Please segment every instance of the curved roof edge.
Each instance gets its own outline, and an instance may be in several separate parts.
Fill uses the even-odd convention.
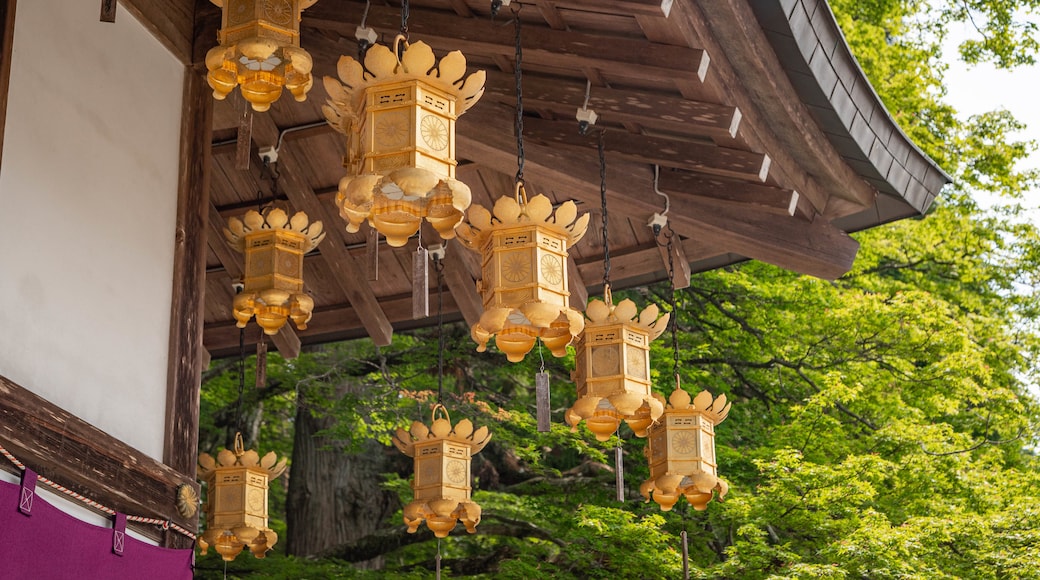
[[[752,0],[750,5],[793,86],[815,121],[846,163],[881,194],[875,205],[867,210],[835,220],[835,225],[853,231],[923,213],[927,210],[943,186],[953,180],[915,145],[896,123],[869,82],[850,49],[826,0]]]

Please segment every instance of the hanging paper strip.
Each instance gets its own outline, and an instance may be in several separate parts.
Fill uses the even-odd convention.
[[[0,481],[0,578],[90,578],[94,580],[122,580],[130,578],[147,578],[151,580],[188,580],[192,578],[192,550],[177,550],[157,547],[128,536],[119,529],[95,526],[63,512],[37,496],[31,477],[23,480],[24,486]],[[31,503],[21,502],[23,495],[33,498]],[[24,513],[26,507],[30,513]]]

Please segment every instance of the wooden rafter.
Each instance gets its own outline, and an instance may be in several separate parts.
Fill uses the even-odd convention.
[[[634,123],[646,128],[678,135],[704,136],[714,138],[731,138],[737,136],[742,118],[741,112],[735,106],[685,99],[678,95],[672,96],[658,92],[595,87],[591,90],[588,106],[612,123]],[[550,111],[564,118],[573,119],[577,108],[584,106],[586,84],[584,79],[553,78],[535,74],[525,74],[523,80],[523,97],[525,108]],[[484,99],[515,106],[515,83],[511,75],[490,71],[488,75],[487,92]]]
[[[768,173],[770,161],[768,156],[744,150],[718,146],[710,142],[685,140],[673,138],[636,135],[624,130],[606,129],[604,149],[611,155],[623,160],[688,170],[695,172],[760,182],[764,181]],[[579,135],[575,120],[557,121],[541,119],[525,119],[524,128],[526,138],[544,143],[580,149],[596,149],[597,139],[592,135],[602,127],[592,128],[586,136]]]
[[[525,63],[550,67],[577,69],[608,67],[614,72],[631,78],[670,82],[678,75],[702,81],[707,73],[709,60],[703,50],[652,43],[642,39],[618,37],[605,44],[601,36],[570,31],[558,31],[547,27],[531,25],[525,28],[523,35]],[[461,27],[457,16],[412,6],[409,32],[412,40],[422,40],[438,51],[461,50],[466,54],[490,57],[497,55],[511,56],[515,53],[513,29],[475,20],[471,26]],[[356,2],[319,2],[303,14],[303,26],[352,38],[364,5]],[[392,36],[400,28],[400,11],[395,7],[372,5],[368,14],[367,25]]]
[[[731,252],[825,279],[833,279],[850,270],[859,243],[821,218],[810,222],[797,217],[783,218],[752,206],[738,208],[691,196],[674,196],[672,200],[672,223],[678,234],[697,239],[711,239],[716,246]],[[583,163],[550,146],[530,143],[525,146],[527,155],[527,167],[530,173],[588,203],[598,203],[599,192],[598,168],[595,163]],[[479,114],[469,113],[471,125],[480,130],[459,132],[458,139],[459,156],[481,160],[486,166],[508,173],[516,164],[507,118],[486,111]],[[659,202],[637,193],[651,189],[653,171],[649,166],[623,162],[609,164],[607,181],[611,205],[634,216],[649,215],[661,209]]]

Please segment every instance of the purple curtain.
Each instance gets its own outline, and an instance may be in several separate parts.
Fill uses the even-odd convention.
[[[92,580],[122,580],[140,578],[155,580],[187,580],[192,578],[193,550],[173,550],[150,545],[125,535],[126,517],[122,514],[115,515],[112,527],[99,527],[82,521],[61,511],[38,497],[35,492],[36,474],[26,469],[21,485],[0,482],[0,578],[20,579],[77,580],[88,578]]]

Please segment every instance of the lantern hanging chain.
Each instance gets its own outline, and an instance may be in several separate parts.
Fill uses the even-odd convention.
[[[401,11],[401,21],[400,34],[405,37],[406,42],[408,38],[408,21],[410,14],[409,0],[402,0]]]
[[[443,390],[444,366],[445,339],[443,313],[443,288],[442,275],[444,267],[442,259],[438,257],[434,257],[434,267],[438,289],[437,316],[438,338],[438,385],[437,404],[442,404]]]
[[[606,190],[606,164],[604,140],[604,130],[598,131],[598,147],[600,178],[600,190],[602,221],[602,232],[604,255],[604,273],[603,278],[605,294],[609,292],[611,268],[608,229],[608,214]]]
[[[367,17],[369,13],[371,6],[371,0],[366,0],[366,5],[361,18],[360,27],[361,29],[367,28]]]
[[[678,341],[678,320],[677,293],[674,280],[674,274],[675,270],[673,245],[675,236],[674,231],[669,224],[663,233],[667,241],[666,245],[666,249],[668,257],[668,275],[671,282],[671,293],[670,298],[673,359],[673,372],[675,377],[677,389],[679,384],[680,355]]]
[[[525,160],[523,138],[523,111],[522,88],[522,52],[520,11],[522,4],[516,2],[513,10],[515,33],[515,63],[514,67],[516,91],[516,110],[515,129],[517,137],[517,163],[518,167],[515,179],[516,183],[523,183],[523,176]]]
[[[245,328],[239,330],[239,351],[238,372],[239,376],[238,393],[234,418],[234,425],[237,432],[241,432],[242,426],[244,422],[241,417],[244,394],[245,374]]]

